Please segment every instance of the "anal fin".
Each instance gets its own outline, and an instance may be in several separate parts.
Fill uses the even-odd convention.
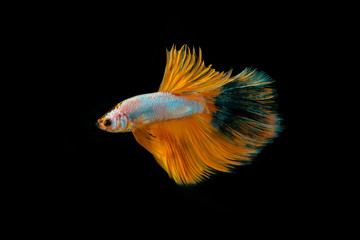
[[[135,138],[143,147],[153,154],[156,160],[160,165],[176,183],[189,185],[197,183],[208,177],[213,173],[217,171],[228,172],[236,165],[241,165],[243,161],[250,161],[249,155],[252,150],[246,149],[245,144],[240,141],[235,143],[218,132],[210,123],[211,119],[207,113],[202,113],[179,119],[166,121],[145,125],[141,128],[138,128],[133,131]]]

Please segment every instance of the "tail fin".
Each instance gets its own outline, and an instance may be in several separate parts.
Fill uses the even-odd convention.
[[[227,83],[222,86],[220,90],[220,94],[214,99],[214,104],[217,111],[213,111],[211,124],[223,134],[234,141],[240,141],[245,143],[245,146],[251,153],[251,149],[260,150],[259,148],[262,147],[276,137],[280,129],[280,119],[276,112],[275,91],[271,86],[272,80],[266,73],[255,70],[246,69],[241,73],[234,77]]]
[[[167,63],[163,79],[159,91],[175,93],[187,98],[197,99],[206,105],[206,111],[200,114],[196,114],[185,118],[155,123],[147,125],[133,131],[136,140],[145,148],[152,153],[157,161],[178,184],[196,184],[217,171],[228,172],[235,166],[249,162],[262,147],[276,137],[279,130],[279,118],[275,109],[275,92],[271,85],[273,80],[265,73],[254,70],[246,69],[238,75],[231,77],[231,72],[225,73],[216,71],[205,65],[201,58],[201,50],[197,59],[194,50],[191,55],[189,48],[185,45],[178,51],[174,47],[167,54]]]

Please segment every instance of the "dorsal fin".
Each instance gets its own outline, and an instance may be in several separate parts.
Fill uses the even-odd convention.
[[[227,72],[227,73],[215,71],[210,65],[206,67],[204,61],[202,61],[202,53],[199,47],[199,55],[197,58],[194,47],[192,53],[187,45],[184,45],[179,51],[174,45],[169,52],[167,49],[167,62],[162,82],[159,89],[160,92],[167,92],[183,94],[193,94],[205,92],[210,92],[220,87],[227,82],[231,75],[231,71]]]

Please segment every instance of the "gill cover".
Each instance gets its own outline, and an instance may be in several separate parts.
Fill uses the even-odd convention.
[[[117,132],[121,132],[130,131],[130,121],[129,123],[128,119],[125,114],[120,114],[122,115],[119,115],[117,124],[118,126],[116,130]]]

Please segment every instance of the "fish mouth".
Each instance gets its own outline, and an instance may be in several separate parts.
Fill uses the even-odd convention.
[[[101,128],[99,121],[99,120],[95,122],[95,124],[98,128],[102,129]]]

